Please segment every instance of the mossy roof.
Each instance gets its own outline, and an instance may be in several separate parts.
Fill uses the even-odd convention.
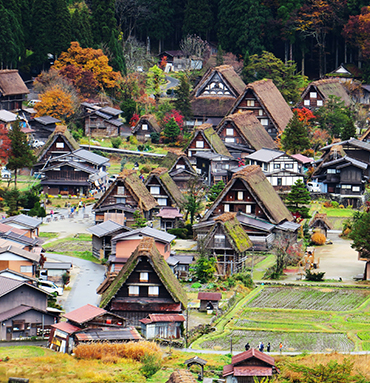
[[[181,285],[156,247],[154,239],[149,237],[143,237],[135,251],[132,254],[109,287],[102,295],[100,307],[104,308],[108,305],[124,284],[137,265],[140,257],[147,257],[157,275],[175,302],[180,303],[185,310],[187,303],[187,296]]]
[[[234,246],[237,250],[240,253],[244,252],[253,246],[252,242],[247,234],[243,229],[241,225],[237,219],[235,213],[225,213],[214,219],[216,222],[220,222],[224,226],[225,232],[229,240]]]
[[[208,142],[211,147],[213,148],[215,152],[221,155],[227,156],[231,156],[228,150],[223,142],[216,132],[210,124],[204,124],[207,125],[204,129],[199,129],[202,133]]]

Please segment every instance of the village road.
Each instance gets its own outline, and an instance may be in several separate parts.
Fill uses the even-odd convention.
[[[70,291],[66,292],[60,300],[63,308],[65,312],[69,312],[87,304],[98,305],[100,300],[100,295],[96,294],[96,290],[103,281],[105,272],[105,266],[81,259],[58,254],[52,253],[46,253],[47,259],[63,262],[71,262],[74,268],[79,268],[78,272],[75,278],[71,283],[72,287]]]

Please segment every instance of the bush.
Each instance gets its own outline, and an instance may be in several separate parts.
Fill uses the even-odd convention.
[[[111,143],[113,148],[119,149],[120,145],[121,145],[122,141],[121,137],[112,137],[111,139]]]
[[[326,238],[324,234],[317,232],[318,233],[314,233],[311,237],[311,241],[315,244],[317,245],[321,245],[325,244],[326,240]]]
[[[137,146],[138,145],[138,141],[136,137],[132,135],[129,137],[129,142],[133,145]]]
[[[155,374],[155,373],[161,369],[162,363],[160,356],[156,354],[150,353],[151,354],[147,353],[141,360],[143,364],[141,368],[140,367],[140,372],[147,378],[149,378]]]
[[[144,165],[141,169],[141,171],[140,169],[141,174],[146,173],[150,173],[152,171],[152,167],[149,165]]]
[[[151,140],[153,144],[158,144],[160,139],[160,134],[156,132],[152,132],[150,135]]]
[[[344,205],[342,204],[337,206],[341,209],[344,209]]]
[[[192,226],[188,224],[186,227],[182,228],[169,229],[168,232],[169,233],[173,235],[176,235],[177,238],[182,239],[189,239],[193,238],[193,235]]]
[[[58,194],[58,199],[61,199],[62,197],[62,195],[60,194]]]
[[[198,289],[202,287],[202,285],[198,282],[194,283],[191,285],[191,288]]]
[[[332,207],[332,201],[325,201],[323,204],[323,205],[325,208],[329,208]]]
[[[306,279],[310,281],[323,281],[324,279],[325,272],[311,272],[310,270],[306,270]]]
[[[340,207],[338,202],[336,201],[332,201],[331,204],[333,208],[337,208]],[[343,206],[342,204],[341,206]]]

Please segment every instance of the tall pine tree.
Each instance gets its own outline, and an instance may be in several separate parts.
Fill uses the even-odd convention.
[[[292,118],[289,122],[282,136],[281,141],[284,150],[293,154],[299,153],[304,150],[310,148],[311,144],[308,135],[308,131],[303,121],[300,121],[296,112],[295,111]]]
[[[185,35],[190,34],[194,34],[198,35],[203,39],[209,39],[209,35],[213,25],[213,16],[210,5],[211,1],[209,0],[188,0],[185,10],[185,15],[183,29]]]
[[[78,41],[81,47],[85,48],[93,46],[93,36],[91,26],[91,19],[88,8],[84,4],[81,9],[76,8],[72,16],[72,23],[73,27],[71,33],[72,31],[72,41]]]
[[[311,200],[309,191],[306,188],[302,180],[297,180],[293,186],[292,184],[291,190],[286,198],[286,203],[288,210],[294,213],[298,213],[303,218],[308,218],[310,217],[309,213],[309,209],[306,205],[310,204]]]
[[[176,89],[175,90],[175,97],[176,95],[175,105],[176,109],[180,111],[186,120],[188,120],[192,117],[192,113],[190,101],[190,86],[188,78],[184,75],[182,75],[180,79],[180,83]]]
[[[53,27],[53,52],[56,58],[61,52],[65,51],[69,48],[71,40],[71,16],[67,4],[67,0],[54,0],[54,11],[56,16],[54,20]]]
[[[112,58],[110,59],[110,63],[115,71],[118,71],[122,73],[122,75],[126,75],[126,66],[125,61],[122,44],[117,40],[116,35],[114,31],[112,31],[111,36],[111,38],[109,44],[110,53],[112,54]]]
[[[103,43],[109,44],[111,37],[112,31],[115,31],[116,36],[118,35],[117,30],[117,25],[114,13],[115,0],[92,0],[91,4],[92,16],[92,21],[94,42],[97,46]]]

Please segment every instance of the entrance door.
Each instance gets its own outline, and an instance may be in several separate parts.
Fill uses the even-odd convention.
[[[7,327],[6,330],[6,340],[8,341],[12,340],[12,327]]]

